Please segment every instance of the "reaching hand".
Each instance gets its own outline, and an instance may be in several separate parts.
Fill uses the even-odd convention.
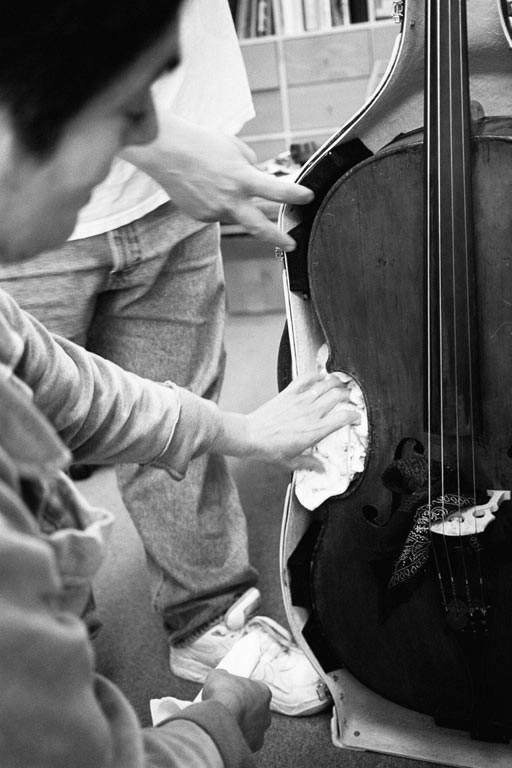
[[[122,155],[148,173],[166,190],[178,207],[194,218],[204,221],[218,221],[238,223],[248,232],[258,238],[289,251],[295,247],[295,242],[290,236],[280,231],[276,224],[268,219],[255,202],[256,197],[275,202],[301,205],[311,202],[313,195],[310,189],[257,170],[254,166],[256,159],[254,152],[248,146],[238,139],[218,131],[208,130],[185,122],[177,118],[166,117],[164,129],[154,143],[145,147],[132,147],[125,150]]]
[[[224,670],[216,669],[209,673],[202,692],[202,700],[215,700],[221,703],[230,711],[237,721],[248,745],[253,752],[258,751],[263,745],[265,732],[271,724],[270,702],[271,698],[271,691],[264,683],[236,676]]]
[[[224,413],[224,427],[213,448],[216,452],[245,457],[249,456],[279,463],[290,469],[312,469],[323,472],[323,465],[316,457],[302,453],[336,430],[349,424],[359,424],[360,417],[355,408],[348,403],[349,393],[346,385],[334,374],[314,374],[300,375],[274,398],[247,416]]]

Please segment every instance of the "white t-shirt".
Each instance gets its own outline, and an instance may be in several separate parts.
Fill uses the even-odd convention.
[[[154,86],[153,90],[157,115],[171,109],[174,114],[192,123],[233,134],[237,133],[245,123],[255,115],[243,60],[227,0],[187,0],[183,8],[181,26],[182,65],[174,72],[161,78]],[[95,189],[90,201],[80,212],[77,224],[70,239],[79,239],[107,232],[141,218],[168,200],[169,196],[152,178],[125,160],[116,157],[107,179]],[[165,130],[165,120],[161,125]]]

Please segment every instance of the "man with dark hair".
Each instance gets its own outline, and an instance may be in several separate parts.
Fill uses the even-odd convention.
[[[92,652],[87,633],[90,581],[100,564],[112,518],[106,511],[90,507],[62,472],[69,464],[71,452],[79,451],[84,459],[104,464],[124,462],[152,463],[180,478],[191,458],[206,451],[277,461],[291,469],[318,465],[302,451],[334,430],[354,420],[354,414],[340,407],[346,396],[336,376],[299,378],[271,401],[247,416],[221,412],[214,404],[172,384],[162,385],[137,377],[63,339],[55,338],[5,294],[0,292],[0,728],[0,765],[4,768],[139,768],[151,766],[249,766],[269,724],[269,691],[263,683],[241,679],[218,670],[209,673],[203,692],[203,702],[178,713],[155,729],[141,730],[125,697],[106,680],[94,674]],[[150,87],[156,77],[179,57],[176,18],[180,3],[168,0],[145,2],[49,0],[44,5],[44,23],[10,6],[3,11],[0,39],[0,259],[5,262],[22,260],[63,241],[73,229],[79,209],[108,171],[113,157],[126,145],[152,141],[156,131]],[[45,112],[49,88],[54,87],[64,101],[68,88],[80,77],[83,94],[70,109]],[[83,65],[83,42],[107,24],[95,45],[98,61]],[[133,35],[132,55],[117,49],[117,35]],[[3,71],[10,50],[14,59]],[[134,43],[139,29],[143,44]]]
[[[107,8],[101,0],[52,2],[50,12],[45,3],[33,4],[29,9],[21,2],[2,8],[2,24],[0,28],[0,91],[3,104],[8,107],[19,140],[34,153],[43,154],[53,148],[65,123],[83,107],[98,90],[105,87],[141,53],[158,38],[165,27],[177,21],[181,3],[153,0],[149,5],[143,0],[133,0],[129,3],[110,2]],[[179,49],[178,45],[167,61],[163,63],[162,69],[172,69],[179,61]],[[140,110],[135,106],[134,115]]]
[[[158,139],[149,145],[129,147],[116,159],[106,180],[96,188],[89,203],[81,210],[76,228],[62,248],[47,250],[25,264],[0,265],[0,286],[50,330],[75,342],[130,371],[159,382],[169,380],[215,403],[219,399],[225,367],[224,335],[225,290],[218,215],[256,229],[258,236],[289,249],[290,236],[278,231],[253,202],[255,195],[296,204],[307,202],[313,194],[306,188],[261,172],[250,162],[251,150],[234,136],[255,113],[241,52],[227,0],[187,0],[180,19],[181,67],[161,77],[152,89],[160,128]],[[236,487],[224,457],[205,454],[192,461],[180,482],[158,468],[125,463],[115,467],[120,494],[144,545],[150,580],[151,605],[163,619],[169,641],[171,670],[175,675],[201,683],[240,638],[249,633],[261,637],[261,649],[273,662],[259,667],[272,691],[271,709],[289,715],[312,714],[329,705],[317,672],[283,627],[259,613],[258,575],[249,558],[246,521]]]

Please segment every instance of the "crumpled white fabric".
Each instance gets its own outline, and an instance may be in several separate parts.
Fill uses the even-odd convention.
[[[252,673],[260,658],[260,645],[256,634],[249,633],[238,640],[218,665],[218,669],[223,669],[241,677],[250,678]],[[181,700],[174,697],[166,697],[150,700],[150,710],[153,726],[157,725],[191,704],[202,700],[200,691],[193,702]]]
[[[307,509],[311,511],[317,508],[328,498],[345,492],[356,475],[364,470],[368,441],[368,420],[366,404],[361,388],[351,376],[342,372],[334,372],[342,382],[346,384],[349,396],[348,403],[343,403],[340,408],[352,408],[360,414],[360,423],[343,427],[325,438],[311,449],[311,453],[321,461],[325,472],[313,470],[298,470],[295,475],[295,493],[300,503]],[[317,354],[317,370],[322,373],[327,373],[326,366],[328,355],[328,346],[323,344]]]

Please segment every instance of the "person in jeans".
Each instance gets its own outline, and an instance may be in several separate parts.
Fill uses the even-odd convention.
[[[0,285],[49,329],[120,365],[124,369],[160,382],[168,379],[216,403],[223,382],[225,293],[218,224],[205,222],[220,218],[240,221],[258,236],[290,249],[290,239],[264,217],[252,200],[254,195],[294,203],[308,202],[312,194],[307,189],[259,172],[252,166],[250,149],[233,136],[254,113],[250,91],[227,0],[189,0],[183,10],[181,29],[183,63],[179,70],[160,78],[153,88],[160,127],[160,137],[149,146],[128,148],[81,213],[71,239],[62,248],[48,251],[27,263],[0,266]],[[237,491],[223,455],[204,454],[191,462],[185,478],[179,482],[155,467],[123,463],[116,467],[122,498],[139,532],[147,554],[153,605],[163,619],[169,634],[171,670],[181,677],[201,683],[243,633],[258,632],[263,650],[273,644],[272,664],[265,667],[273,691],[272,708],[288,715],[315,713],[329,702],[318,697],[320,679],[315,670],[284,629],[266,617],[251,618],[259,605],[258,574],[249,562],[246,523]]]
[[[224,413],[212,402],[172,383],[162,384],[135,375],[63,338],[55,337],[0,290],[0,765],[4,768],[157,768],[249,768],[269,724],[269,688],[260,681],[243,679],[220,670],[209,672],[201,702],[173,715],[156,728],[142,729],[122,692],[94,671],[94,655],[88,635],[91,581],[104,556],[111,515],[104,510],[90,507],[64,472],[74,455],[82,462],[154,464],[175,477],[183,477],[193,457],[209,451],[219,455],[255,456],[292,468],[313,466],[304,449],[355,418],[343,405],[345,394],[335,376],[301,376],[272,400],[248,415]],[[16,3],[5,7],[0,28],[0,261],[5,264],[22,263],[41,250],[58,247],[72,232],[78,211],[108,171],[113,158],[125,145],[151,142],[157,134],[150,85],[165,69],[178,64],[178,0],[49,0],[29,8]],[[94,25],[94,56],[84,56]]]

